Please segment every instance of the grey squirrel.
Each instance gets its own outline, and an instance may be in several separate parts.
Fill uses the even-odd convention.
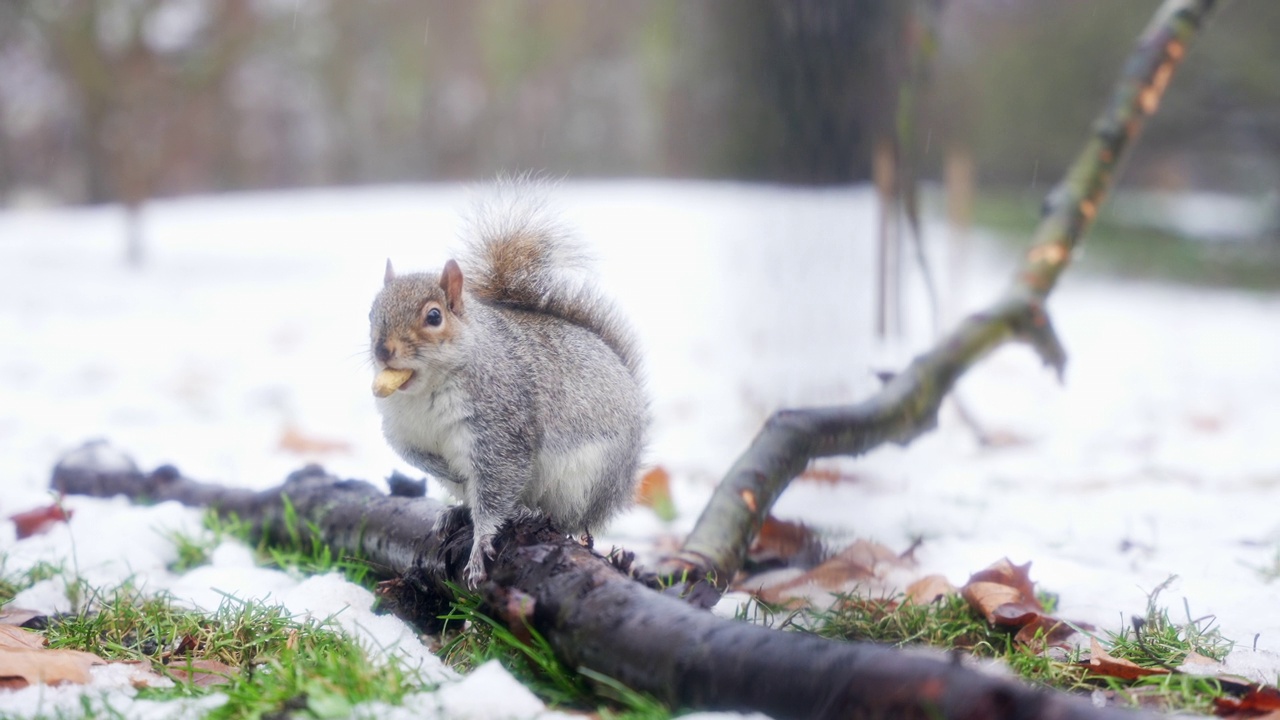
[[[498,189],[495,201],[479,208],[461,263],[450,259],[439,273],[396,274],[388,259],[383,287],[374,300],[370,314],[372,355],[379,372],[374,385],[384,435],[392,448],[408,462],[440,479],[452,495],[471,510],[475,536],[464,576],[473,589],[485,576],[484,560],[493,555],[493,538],[502,524],[529,511],[544,513],[562,533],[592,533],[631,502],[648,419],[635,340],[612,304],[588,284],[570,276],[585,262],[582,250],[549,216],[533,190],[509,185]]]

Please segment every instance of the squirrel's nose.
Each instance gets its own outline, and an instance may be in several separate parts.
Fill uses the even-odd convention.
[[[375,345],[374,350],[375,357],[382,362],[388,362],[394,354],[385,341],[380,341]]]

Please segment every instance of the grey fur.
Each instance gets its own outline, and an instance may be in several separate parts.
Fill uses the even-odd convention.
[[[371,312],[371,340],[378,368],[391,365],[416,371],[408,386],[378,402],[388,443],[410,463],[441,479],[459,500],[471,507],[476,533],[467,574],[472,585],[484,577],[483,560],[500,525],[527,510],[545,513],[562,532],[595,532],[631,502],[648,419],[635,342],[614,308],[590,286],[567,275],[583,257],[578,247],[525,203],[496,210],[490,206],[462,262],[463,292],[455,312],[447,312],[439,339],[423,330],[424,303],[448,304],[443,275],[417,274],[389,277]],[[379,347],[396,346],[395,354],[378,358]]]

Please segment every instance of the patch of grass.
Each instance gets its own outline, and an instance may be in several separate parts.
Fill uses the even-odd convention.
[[[1118,703],[1181,711],[1205,712],[1211,709],[1214,698],[1223,696],[1223,687],[1214,679],[1178,674],[1146,677],[1131,681],[1087,675],[1079,650],[1042,652],[1014,642],[1014,634],[992,627],[957,594],[926,605],[905,605],[900,597],[875,600],[849,594],[840,596],[828,610],[808,610],[782,624],[826,637],[899,646],[922,645],[965,653],[977,658],[1000,660],[1022,679],[1038,685],[1068,692],[1108,691]],[[1189,619],[1183,624],[1175,624],[1156,600],[1167,582],[1149,595],[1145,618],[1133,629],[1110,635],[1107,642],[1111,656],[1147,667],[1177,667],[1191,651],[1219,661],[1233,646],[1212,625],[1212,618]],[[770,622],[770,611],[757,609]]]
[[[43,580],[62,575],[66,571],[63,564],[44,561],[37,562],[31,567],[22,571],[10,571],[7,567],[8,556],[0,555],[0,606],[7,604],[12,601],[17,594]]]
[[[1177,576],[1172,576],[1150,593],[1144,618],[1134,618],[1132,625],[1123,629],[1119,634],[1108,633],[1113,656],[1124,657],[1142,666],[1172,668],[1181,665],[1191,652],[1220,662],[1230,651],[1235,643],[1222,636],[1215,624],[1216,618],[1212,616],[1193,618],[1188,604],[1184,601],[1184,608],[1187,618],[1186,624],[1177,624],[1171,620],[1167,609],[1159,606],[1157,599]]]
[[[808,613],[803,624],[822,637],[871,642],[895,646],[924,645],[941,649],[961,651],[977,658],[1002,660],[1021,677],[1034,683],[1063,690],[1080,690],[1084,688],[1084,669],[1072,663],[1079,659],[1074,654],[1065,661],[1055,660],[1016,643],[1012,633],[991,627],[959,595],[950,595],[928,605],[904,604],[901,597],[876,600],[842,594],[830,609]]]
[[[207,532],[198,536],[192,536],[176,531],[165,533],[164,538],[174,545],[178,554],[178,559],[168,565],[169,570],[177,574],[181,574],[209,563],[211,553],[223,539],[221,535],[213,532]],[[208,517],[210,513],[206,513],[206,529],[208,529]]]
[[[170,689],[143,689],[143,696],[154,699],[201,695],[213,691],[225,693],[229,699],[210,718],[257,718],[274,713],[304,712],[314,717],[345,717],[355,704],[372,700],[398,704],[405,694],[425,689],[421,680],[393,660],[375,665],[355,641],[337,632],[329,623],[295,619],[282,607],[228,598],[214,615],[206,615],[178,608],[165,597],[144,597],[127,584],[93,597],[92,611],[57,618],[46,631],[50,647],[87,651],[110,660],[137,660],[149,662],[157,672],[183,667],[187,659],[218,660],[234,669],[227,684],[205,689],[170,674],[178,685]]]
[[[1104,208],[1082,244],[1083,251],[1077,260],[1082,267],[1096,273],[1165,280],[1195,285],[1234,287],[1259,290],[1280,290],[1280,253],[1273,243],[1255,243],[1198,241],[1155,229],[1128,226],[1115,222]],[[996,230],[1012,250],[1021,251],[1027,247],[1038,221],[1043,194],[989,191],[981,194],[974,203],[975,223]]]
[[[447,664],[461,672],[467,672],[490,660],[496,659],[515,677],[552,707],[594,710],[601,718],[621,720],[664,720],[671,717],[671,711],[651,696],[635,692],[613,679],[585,668],[574,671],[561,663],[544,637],[527,625],[519,636],[503,622],[480,612],[480,597],[454,586],[458,600],[449,614],[441,618],[447,623],[442,636],[449,638],[438,653]]]
[[[1101,678],[1097,680],[1117,703],[1166,712],[1191,713],[1209,715],[1214,713],[1213,699],[1225,695],[1222,686],[1216,679],[1182,674],[1170,674],[1145,677],[1129,681],[1112,678]]]
[[[209,562],[209,555],[220,543],[229,538],[236,539],[254,548],[258,562],[264,566],[278,568],[299,577],[338,572],[352,582],[372,590],[376,582],[368,562],[359,557],[335,554],[330,547],[321,540],[322,534],[314,523],[300,519],[286,496],[284,502],[284,521],[287,537],[285,542],[270,542],[257,534],[251,524],[235,516],[223,517],[211,510],[206,511],[203,522],[206,533],[196,538],[179,533],[168,534],[167,539],[177,547],[179,559],[169,568],[175,572],[183,572]]]

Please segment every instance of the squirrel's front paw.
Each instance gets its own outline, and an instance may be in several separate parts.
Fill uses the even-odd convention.
[[[493,545],[493,535],[488,535],[475,539],[468,563],[464,571],[466,582],[469,589],[475,590],[487,576],[485,568],[485,559],[494,557],[495,551]]]

